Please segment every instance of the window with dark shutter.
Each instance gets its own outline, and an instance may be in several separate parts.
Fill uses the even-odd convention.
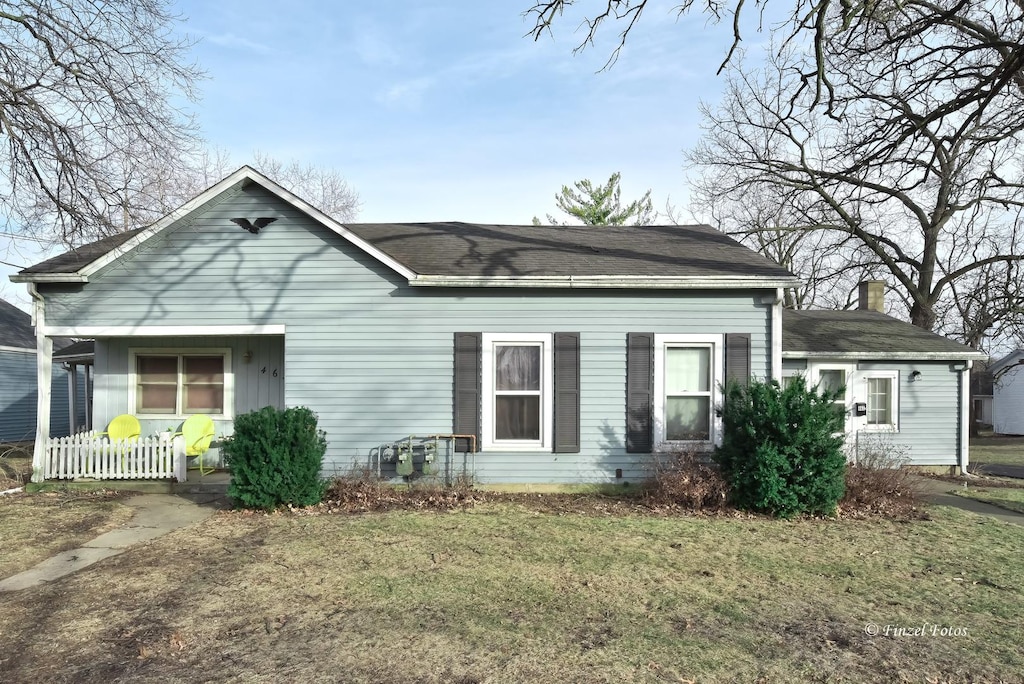
[[[626,416],[626,451],[630,453],[650,453],[652,449],[652,410],[654,333],[628,333],[627,339]]]
[[[478,451],[481,443],[480,418],[481,380],[481,333],[454,333],[454,386],[453,409],[453,433],[458,434],[471,434],[476,436],[476,446]],[[457,439],[455,447],[456,452],[468,452],[470,448],[470,439]]]
[[[735,381],[745,387],[749,385],[751,358],[751,339],[749,333],[727,333],[725,337],[725,351],[726,359],[725,363],[726,379],[727,383]]]
[[[554,333],[554,429],[553,452],[558,453],[578,453],[580,449],[580,333]]]

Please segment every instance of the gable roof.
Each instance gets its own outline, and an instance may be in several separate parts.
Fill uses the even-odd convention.
[[[19,309],[5,300],[0,299],[0,347],[35,351],[37,347],[37,341],[31,315]],[[53,349],[60,349],[72,344],[72,340],[67,338],[53,338]]]
[[[145,241],[224,192],[242,184],[255,183],[301,211],[408,280],[411,285],[430,286],[493,287],[497,286],[686,288],[745,287],[770,288],[796,286],[800,281],[784,268],[708,226],[610,227],[558,227],[470,224],[461,222],[342,224],[249,167],[243,167],[150,227],[105,238],[25,269],[10,278],[16,282],[87,282],[91,274],[134,250]]]
[[[589,286],[623,286],[628,279],[656,286],[663,282],[682,287],[684,279],[699,287],[734,286],[752,281],[790,282],[796,279],[787,270],[709,226],[542,226],[447,223],[398,223],[348,224],[348,229],[418,274],[412,284],[473,285],[521,285],[556,286],[561,282]]]
[[[787,310],[783,312],[783,330],[782,341],[784,358],[823,358],[877,360],[893,359],[916,360],[937,359],[984,359],[985,354],[942,336],[875,311],[867,310]]]

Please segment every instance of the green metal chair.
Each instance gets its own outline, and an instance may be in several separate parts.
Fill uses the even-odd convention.
[[[209,449],[215,434],[215,428],[213,420],[208,415],[196,414],[185,420],[181,428],[181,432],[176,434],[182,435],[185,441],[186,457],[198,457],[198,468],[201,476],[214,472],[214,468],[204,469],[203,456]]]

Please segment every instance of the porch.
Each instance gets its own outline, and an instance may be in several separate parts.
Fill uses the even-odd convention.
[[[149,437],[131,440],[114,440],[88,432],[44,440],[42,448],[42,475],[44,480],[71,480],[84,479],[107,480],[136,480],[173,479],[179,482],[186,481],[186,461],[184,438]]]

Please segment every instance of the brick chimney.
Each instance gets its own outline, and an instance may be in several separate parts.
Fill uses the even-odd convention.
[[[869,280],[863,281],[859,284],[859,299],[858,308],[862,310],[873,310],[881,313],[885,312],[884,298],[885,294],[885,281],[881,280]]]

